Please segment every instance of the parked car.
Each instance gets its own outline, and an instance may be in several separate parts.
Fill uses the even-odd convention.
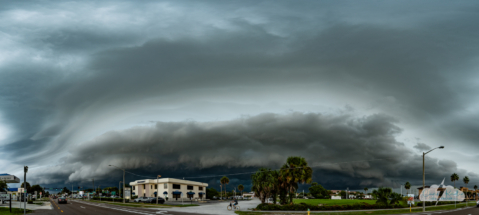
[[[113,195],[109,198],[119,198],[119,196]]]
[[[476,206],[479,207],[479,201],[477,201]]]
[[[58,198],[58,204],[65,203],[63,204],[67,204],[67,199],[65,197],[62,197]]]
[[[149,199],[143,202],[150,203],[156,203],[157,201],[156,197],[149,197]],[[158,197],[158,202],[159,204],[163,204],[165,203],[165,199],[164,199],[160,197]]]
[[[149,201],[147,200],[151,197],[138,197],[138,198],[133,201],[136,202],[144,202]]]

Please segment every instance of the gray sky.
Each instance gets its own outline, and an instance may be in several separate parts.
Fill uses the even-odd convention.
[[[315,169],[314,180],[331,189],[383,186],[396,186],[394,181],[420,183],[422,167],[421,151],[442,145],[446,147],[427,156],[428,182],[436,184],[456,171],[461,177],[468,175],[473,183],[479,183],[478,172],[474,169],[479,152],[479,74],[479,29],[477,25],[479,4],[475,1],[157,1],[67,1],[23,1],[2,3],[0,7],[0,151],[1,171],[21,175],[22,165],[30,165],[30,179],[36,183],[51,184],[85,183],[93,178],[114,184],[121,175],[107,164],[122,166],[140,174],[155,176],[159,171],[166,177],[192,177],[251,171],[263,166],[279,168],[288,156],[304,156]],[[248,184],[248,176],[238,177],[233,182]],[[216,183],[216,179],[207,177],[206,182]]]

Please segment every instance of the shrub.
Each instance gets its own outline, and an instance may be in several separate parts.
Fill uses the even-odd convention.
[[[27,203],[30,204],[34,204],[33,201],[34,200],[28,200]]]
[[[291,211],[305,211],[309,209],[312,211],[331,210],[331,211],[336,210],[351,210],[374,209],[379,209],[400,208],[404,208],[404,206],[398,205],[373,204],[361,203],[357,203],[349,205],[327,205],[321,206],[308,204],[304,203],[296,204],[289,204],[283,205],[271,204],[263,203],[265,204],[260,204],[255,208],[258,210],[263,210],[268,211],[266,210]]]

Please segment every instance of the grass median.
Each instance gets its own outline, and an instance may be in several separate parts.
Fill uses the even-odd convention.
[[[0,215],[17,215],[24,214],[24,209],[14,208],[12,208],[12,213],[10,213],[10,209],[9,208],[5,208],[1,207],[0,210]],[[26,209],[27,213],[31,213],[33,211]]]
[[[356,211],[346,212],[347,211],[342,212],[340,211],[336,212],[316,211],[311,211],[311,214],[318,214],[339,215],[337,214],[344,215],[367,215],[374,214],[372,215],[385,214],[398,214],[415,213],[422,212],[422,207],[412,207],[411,213],[409,208],[405,209],[381,210],[359,211],[361,210]],[[466,203],[462,203],[455,205],[446,205],[440,206],[426,207],[427,212],[433,211],[444,210],[450,210],[458,208],[462,208],[466,207]],[[271,213],[278,214],[293,214],[288,212],[274,211],[269,212],[267,211],[237,211],[236,214],[245,215],[250,215],[271,214]],[[294,214],[307,214],[307,210],[303,212],[294,212]],[[469,207],[474,205],[473,204],[469,204]]]

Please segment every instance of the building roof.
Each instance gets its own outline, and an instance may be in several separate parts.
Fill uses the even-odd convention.
[[[206,183],[192,181],[180,179],[170,178],[162,178],[160,179],[148,179],[138,180],[128,183],[132,186],[140,184],[150,184],[169,183],[173,183],[184,184],[202,186],[208,186],[208,184]]]

